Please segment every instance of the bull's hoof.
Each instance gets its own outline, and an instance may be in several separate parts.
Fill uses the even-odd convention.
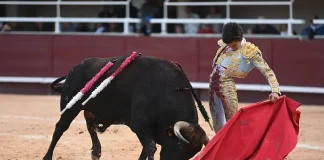
[[[92,160],[99,160],[100,158],[100,156],[97,156],[92,153],[91,152],[91,156]]]

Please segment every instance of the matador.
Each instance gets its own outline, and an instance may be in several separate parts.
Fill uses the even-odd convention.
[[[256,67],[267,79],[272,91],[268,98],[274,102],[278,99],[281,94],[279,87],[279,84],[273,71],[263,58],[260,50],[257,46],[250,42],[247,42],[243,35],[243,30],[239,24],[232,22],[224,25],[222,33],[222,39],[218,41],[219,47],[213,60],[213,70],[210,76],[209,93],[209,104],[215,133],[217,133],[225,124],[238,110],[238,101],[237,92],[234,80],[236,78],[245,78],[252,69]]]

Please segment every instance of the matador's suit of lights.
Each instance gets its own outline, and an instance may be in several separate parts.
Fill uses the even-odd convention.
[[[256,67],[266,78],[273,92],[270,94],[270,98],[274,101],[279,97],[280,93],[279,84],[273,71],[262,57],[262,54],[259,48],[255,45],[249,42],[248,43],[244,37],[243,39],[243,30],[241,36],[240,33],[236,34],[235,33],[235,29],[241,30],[239,25],[235,23],[229,23],[231,24],[224,25],[223,32],[230,31],[234,33],[223,33],[223,39],[218,41],[219,48],[217,51],[212,63],[213,70],[210,76],[209,101],[210,109],[213,121],[213,125],[216,133],[220,130],[231,117],[235,114],[238,109],[238,100],[237,93],[235,85],[234,78],[245,78],[252,69]],[[224,27],[235,27],[229,30]],[[222,40],[227,39],[227,44]]]

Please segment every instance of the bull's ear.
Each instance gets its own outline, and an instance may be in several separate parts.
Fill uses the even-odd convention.
[[[174,134],[173,129],[173,127],[171,126],[166,129],[168,135],[171,136]]]

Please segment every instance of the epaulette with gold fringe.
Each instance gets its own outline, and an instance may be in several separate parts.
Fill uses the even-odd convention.
[[[249,59],[256,55],[257,53],[261,54],[261,52],[259,48],[255,45],[249,42],[246,42],[242,48],[242,56],[247,59]]]

